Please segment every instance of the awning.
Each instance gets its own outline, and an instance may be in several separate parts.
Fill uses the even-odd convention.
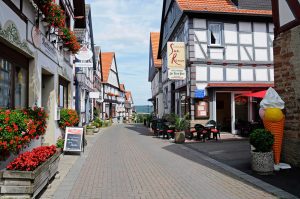
[[[241,94],[240,96],[257,97],[255,98],[264,98],[265,94],[266,94],[267,90],[263,90],[265,91],[254,92],[254,93]]]

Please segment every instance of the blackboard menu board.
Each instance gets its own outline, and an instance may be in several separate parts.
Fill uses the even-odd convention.
[[[80,152],[82,149],[83,132],[83,128],[73,127],[67,127],[66,130],[65,138],[64,151],[76,152]]]

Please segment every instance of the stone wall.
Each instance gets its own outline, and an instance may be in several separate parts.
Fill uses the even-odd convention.
[[[300,167],[300,25],[290,30],[282,33],[277,36],[274,41],[274,50],[275,88],[286,104],[285,108],[286,118],[284,137],[283,147],[282,154],[282,160],[295,166]]]

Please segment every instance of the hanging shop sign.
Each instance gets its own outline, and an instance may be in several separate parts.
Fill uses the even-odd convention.
[[[83,128],[77,127],[66,127],[65,141],[64,148],[64,152],[68,151],[71,152],[81,152],[82,150],[83,132]]]
[[[186,73],[185,69],[169,69],[168,72],[168,79],[173,80],[185,80],[186,78]]]
[[[93,52],[85,46],[83,46],[75,56],[78,60],[82,61],[86,61],[92,58],[93,56]]]
[[[168,69],[185,69],[186,65],[185,52],[185,46],[184,42],[168,42],[167,44],[168,64]]]
[[[186,69],[185,71],[186,65],[185,50],[185,46],[184,42],[168,42],[167,45],[167,52],[168,58],[167,56],[168,70],[168,79],[173,80],[182,80],[186,79]]]
[[[91,63],[86,63],[76,62],[75,65],[75,67],[82,68],[92,68],[93,66],[93,64]]]

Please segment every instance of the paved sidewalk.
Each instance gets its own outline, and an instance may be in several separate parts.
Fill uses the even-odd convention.
[[[102,199],[151,198],[157,199],[164,198],[168,198],[172,199],[181,198],[188,199],[193,198],[197,199],[216,198],[232,199],[237,198],[275,198],[274,196],[250,185],[245,182],[231,176],[229,172],[225,171],[197,155],[197,153],[181,145],[177,145],[166,141],[148,136],[144,127],[137,125],[114,125],[104,131],[102,135],[94,139],[95,143],[84,156],[79,157],[74,166],[63,181],[54,195],[54,198],[104,198]]]

